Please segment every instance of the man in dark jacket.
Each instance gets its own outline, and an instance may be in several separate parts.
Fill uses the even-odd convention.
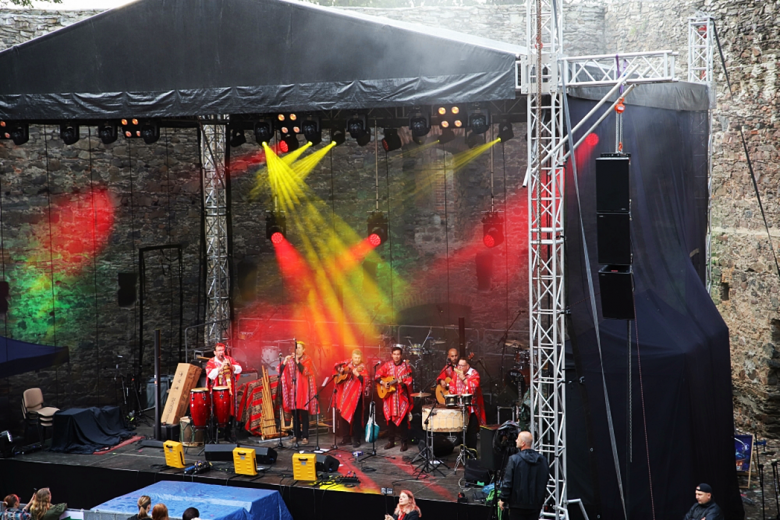
[[[509,458],[500,489],[499,505],[502,509],[508,506],[509,510],[509,520],[534,520],[538,519],[546,497],[546,487],[549,477],[549,469],[548,462],[544,456],[533,449],[533,435],[527,431],[522,431],[518,436],[516,445],[521,451]]]
[[[721,510],[717,504],[712,501],[712,489],[710,485],[704,483],[697,485],[695,494],[697,503],[693,505],[689,512],[685,515],[684,520],[723,520],[723,516]]]

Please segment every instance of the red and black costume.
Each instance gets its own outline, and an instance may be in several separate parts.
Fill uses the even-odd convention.
[[[466,445],[470,448],[476,449],[477,437],[477,433],[480,425],[486,424],[484,400],[480,384],[480,376],[476,369],[469,367],[465,374],[465,380],[461,378],[459,372],[455,371],[449,386],[450,393],[459,395],[472,394],[472,404],[468,408],[469,415],[468,426],[466,434]]]
[[[242,368],[235,359],[225,354],[222,361],[215,357],[211,358],[206,364],[207,386],[210,392],[216,387],[228,387],[231,398],[230,416],[235,416],[236,407],[237,385],[237,375],[242,372]]]
[[[346,442],[351,434],[355,448],[359,446],[363,431],[363,395],[369,380],[368,373],[363,363],[355,366],[351,360],[339,363],[334,368],[338,375],[339,371],[348,374],[347,379],[335,385],[336,403],[336,408],[339,413],[339,428]],[[355,376],[353,370],[357,369],[359,376]]]
[[[375,378],[378,382],[381,378],[391,377],[398,381],[396,391],[387,395],[383,401],[383,408],[384,416],[387,422],[389,437],[389,448],[394,444],[396,434],[405,445],[407,440],[409,426],[408,415],[412,407],[412,401],[410,395],[412,387],[412,369],[404,360],[397,364],[392,360],[381,365],[375,374]]]
[[[291,356],[281,363],[278,370],[281,376],[282,405],[285,413],[293,413],[293,431],[297,440],[308,438],[309,428],[309,414],[319,413],[318,399],[314,398],[316,391],[315,385],[316,373],[311,359],[305,352],[296,364],[295,356]]]

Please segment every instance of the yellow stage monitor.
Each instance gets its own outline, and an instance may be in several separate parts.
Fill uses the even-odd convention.
[[[293,471],[293,476],[296,481],[317,481],[316,466],[316,454],[310,453],[296,453],[292,455]]]
[[[233,450],[234,469],[236,474],[245,475],[250,475],[252,476],[257,475],[256,462],[256,453],[255,449],[238,447]]]
[[[185,461],[182,443],[170,440],[163,443],[166,465],[172,467],[185,469]]]

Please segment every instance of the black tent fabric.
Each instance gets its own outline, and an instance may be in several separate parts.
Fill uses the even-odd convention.
[[[704,286],[707,184],[707,111],[681,111],[629,105],[623,115],[624,150],[632,155],[630,173],[636,318],[628,332],[626,320],[602,320],[598,277],[595,196],[595,159],[600,153],[615,152],[615,115],[610,115],[597,131],[598,144],[585,144],[577,153],[583,217],[598,304],[604,365],[629,519],[681,518],[694,502],[695,486],[702,481],[712,485],[715,499],[730,520],[744,517],[735,471],[729,332]],[[570,167],[566,181],[566,261],[568,302],[572,310],[568,330],[577,373],[572,377],[567,396],[576,412],[568,423],[568,438],[578,437],[567,454],[569,461],[569,498],[580,497],[601,512],[602,518],[624,518],[609,437],[598,352],[591,314],[574,183]],[[593,100],[570,99],[573,125],[596,104]],[[628,335],[632,340],[629,372]]]
[[[0,378],[2,378],[63,364],[69,362],[69,349],[65,346],[61,347],[41,345],[0,337]]]
[[[51,451],[58,452],[90,454],[102,449],[116,445],[132,436],[133,432],[125,427],[120,408],[116,406],[107,406],[100,408],[95,407],[87,408],[74,408],[63,411],[58,411],[53,417],[53,431]]]
[[[124,117],[182,117],[209,114],[237,114],[408,106],[423,104],[506,100],[515,98],[515,63],[524,48],[472,36],[285,0],[139,0],[6,50],[0,56],[0,118],[13,120],[92,119]]]

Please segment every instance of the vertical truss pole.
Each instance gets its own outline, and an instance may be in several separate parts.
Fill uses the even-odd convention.
[[[558,80],[558,60],[562,53],[562,21],[561,0],[526,0],[526,45],[530,55],[521,59],[521,91],[527,95],[529,187],[529,285],[531,372],[532,427],[538,450],[550,461],[550,479],[548,483],[546,504],[550,509],[542,514],[550,519],[567,517],[565,409],[564,357],[564,216],[563,212],[564,186],[563,149],[555,151],[547,162],[540,164],[540,160],[550,154],[562,138],[563,123],[562,96]]]
[[[200,122],[201,142],[201,156],[205,221],[206,259],[207,265],[206,282],[207,300],[205,320],[206,326],[204,339],[207,345],[212,345],[217,342],[229,339],[230,333],[229,280],[226,187],[226,146],[227,140],[226,125],[212,117],[202,117]]]
[[[688,82],[707,84],[710,102],[710,109],[707,114],[706,129],[700,124],[701,136],[707,135],[707,147],[706,166],[707,178],[706,249],[705,254],[706,286],[709,293],[712,283],[711,274],[711,234],[712,168],[712,114],[716,104],[716,95],[713,71],[714,45],[714,19],[708,15],[698,14],[688,19]]]

